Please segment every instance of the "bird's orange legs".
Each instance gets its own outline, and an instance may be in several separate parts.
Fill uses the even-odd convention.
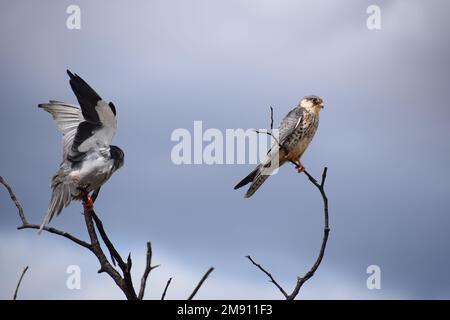
[[[90,195],[87,195],[87,200],[85,201],[83,201],[83,205],[85,212],[89,212],[93,210],[94,206],[94,203]]]
[[[301,162],[300,161],[300,157],[296,158],[293,156],[292,151],[289,151],[285,156],[284,158],[289,161],[295,164],[297,169],[298,173],[302,173],[305,169]]]

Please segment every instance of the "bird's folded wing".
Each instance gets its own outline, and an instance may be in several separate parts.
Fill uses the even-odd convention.
[[[79,124],[85,120],[80,109],[78,106],[73,105],[51,100],[49,103],[39,104],[39,107],[50,113],[53,117],[56,123],[59,130],[63,135],[63,158],[65,159],[69,152],[72,146]]]
[[[303,116],[303,109],[299,108],[296,108],[292,110],[281,120],[278,130],[279,128],[279,141],[280,145],[283,145],[286,140],[295,130],[299,125]]]

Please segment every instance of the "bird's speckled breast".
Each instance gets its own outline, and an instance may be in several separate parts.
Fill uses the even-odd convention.
[[[284,147],[289,151],[293,151],[293,158],[300,158],[312,140],[317,129],[318,128],[319,118],[317,114],[310,112],[304,112],[303,116],[300,123],[290,137],[285,141]]]

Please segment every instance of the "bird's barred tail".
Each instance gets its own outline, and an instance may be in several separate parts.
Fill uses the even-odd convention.
[[[259,173],[256,177],[255,179],[250,186],[245,195],[245,198],[248,198],[252,196],[260,187],[267,179],[270,175],[263,174]]]
[[[265,173],[269,173],[267,172],[271,170],[264,169],[266,170],[263,169],[262,165],[258,165],[255,169],[237,184],[234,188],[235,189],[241,188],[249,183],[251,183],[250,187],[246,193],[245,197],[247,198],[254,194],[257,190],[264,182],[269,176],[271,174],[262,174]]]
[[[39,233],[41,233],[43,228],[51,221],[54,216],[59,214],[64,208],[68,206],[72,199],[70,188],[68,184],[58,183],[53,186],[53,190],[51,199],[47,213],[39,229]]]
[[[267,178],[277,170],[279,166],[279,162],[273,163],[274,159],[278,160],[279,156],[278,152],[276,149],[266,160],[265,162],[259,165],[247,176],[234,187],[235,190],[251,182],[251,184],[248,190],[245,195],[245,199],[251,197],[261,186],[267,179]]]

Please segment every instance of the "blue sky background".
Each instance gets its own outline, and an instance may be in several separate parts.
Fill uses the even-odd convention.
[[[325,258],[315,277],[304,286],[299,298],[414,298],[419,299],[450,298],[449,207],[448,181],[450,157],[449,60],[450,54],[448,8],[448,1],[255,1],[188,1],[59,1],[0,1],[0,173],[13,187],[31,222],[41,223],[51,194],[49,183],[61,160],[61,138],[50,116],[36,106],[50,99],[77,102],[68,84],[67,67],[81,75],[106,99],[116,103],[119,126],[114,142],[126,152],[126,164],[103,189],[95,207],[122,254],[133,252],[136,283],[144,266],[146,240],[153,241],[154,261],[163,265],[151,273],[147,298],[159,298],[168,277],[174,276],[167,298],[186,298],[209,265],[217,268],[198,293],[198,298],[282,298],[278,291],[243,256],[250,254],[270,270],[288,291],[294,286],[297,275],[305,274],[317,255],[322,235],[323,222],[321,197],[303,175],[297,175],[292,167],[285,167],[249,200],[231,187],[252,169],[252,165],[174,165],[170,159],[172,130],[179,128],[193,129],[193,120],[202,120],[204,128],[263,128],[269,126],[268,107],[274,106],[276,124],[305,94],[319,94],[325,102],[318,133],[302,160],[310,173],[319,176],[324,165],[329,167],[327,190],[330,201],[330,236]],[[97,275],[98,263],[93,255],[61,238],[28,230],[16,231],[19,221],[16,210],[5,191],[0,191],[0,298],[10,299],[23,266],[30,265],[19,297],[40,299],[123,298],[122,294],[106,275]],[[74,203],[51,224],[86,238],[80,203]],[[382,267],[382,290],[366,289],[366,268],[373,263]],[[366,7],[378,3],[382,16],[382,30],[371,31],[366,28]],[[78,264],[82,271],[82,290],[66,289],[67,265]],[[75,3],[81,7],[81,30],[66,29],[66,7]]]

